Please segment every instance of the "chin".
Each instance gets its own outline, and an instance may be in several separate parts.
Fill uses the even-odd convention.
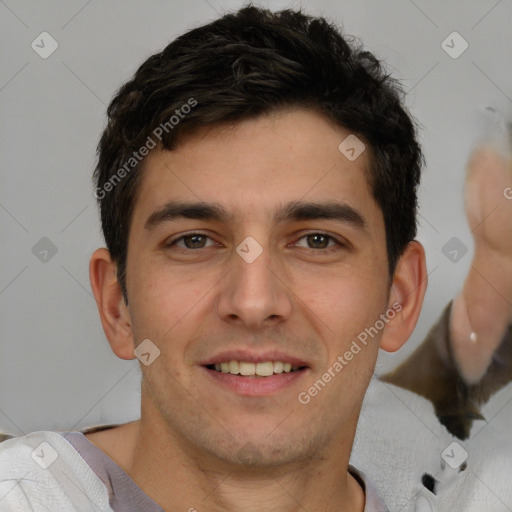
[[[303,463],[319,457],[322,450],[322,435],[313,435],[304,429],[291,432],[285,430],[279,431],[279,422],[273,421],[271,428],[268,424],[260,430],[254,423],[249,428],[244,430],[230,431],[231,436],[224,431],[221,439],[211,437],[207,440],[208,446],[200,442],[201,445],[215,457],[224,461],[229,464],[241,465],[247,468],[270,468],[297,463]]]

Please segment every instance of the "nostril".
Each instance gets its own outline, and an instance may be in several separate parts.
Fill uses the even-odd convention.
[[[436,488],[438,481],[431,475],[427,473],[425,473],[422,477],[421,479],[423,486],[435,495],[436,493]]]

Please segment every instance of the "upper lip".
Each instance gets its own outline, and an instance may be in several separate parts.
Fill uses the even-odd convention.
[[[290,363],[295,367],[309,366],[305,360],[278,350],[274,350],[257,353],[258,352],[252,352],[242,349],[234,349],[221,352],[199,363],[204,366],[232,361],[239,361],[257,363],[272,361],[280,361],[284,363]]]

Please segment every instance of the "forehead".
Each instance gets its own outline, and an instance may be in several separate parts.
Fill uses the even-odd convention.
[[[254,218],[260,215],[276,220],[276,209],[284,204],[300,200],[314,202],[335,200],[365,211],[365,215],[375,222],[382,213],[373,199],[367,179],[370,157],[366,149],[354,160],[352,152],[346,153],[346,139],[353,145],[354,135],[348,131],[332,124],[322,115],[305,109],[291,109],[261,116],[237,123],[201,128],[183,138],[174,151],[154,151],[145,159],[137,202],[135,209],[140,215],[135,216],[136,220],[151,213],[171,200],[194,202],[221,203],[232,213],[231,219],[240,220],[248,216]],[[356,146],[355,150],[360,151],[362,146]]]

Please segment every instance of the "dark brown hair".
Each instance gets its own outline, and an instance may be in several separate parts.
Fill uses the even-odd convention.
[[[148,58],[131,79],[119,89],[108,108],[108,122],[98,145],[98,162],[94,174],[96,196],[99,203],[102,227],[107,247],[117,267],[117,274],[126,304],[126,265],[129,231],[141,175],[140,170],[144,154],[155,145],[171,151],[179,143],[179,136],[200,126],[239,121],[290,106],[313,108],[333,122],[357,135],[370,148],[371,164],[367,177],[373,196],[383,213],[385,223],[389,272],[392,277],[397,262],[407,244],[416,237],[417,188],[419,184],[422,159],[414,122],[404,106],[400,84],[385,72],[379,60],[352,38],[343,36],[337,27],[321,17],[311,17],[299,11],[286,10],[273,12],[250,5],[208,24],[191,30],[174,40],[162,51]]]

